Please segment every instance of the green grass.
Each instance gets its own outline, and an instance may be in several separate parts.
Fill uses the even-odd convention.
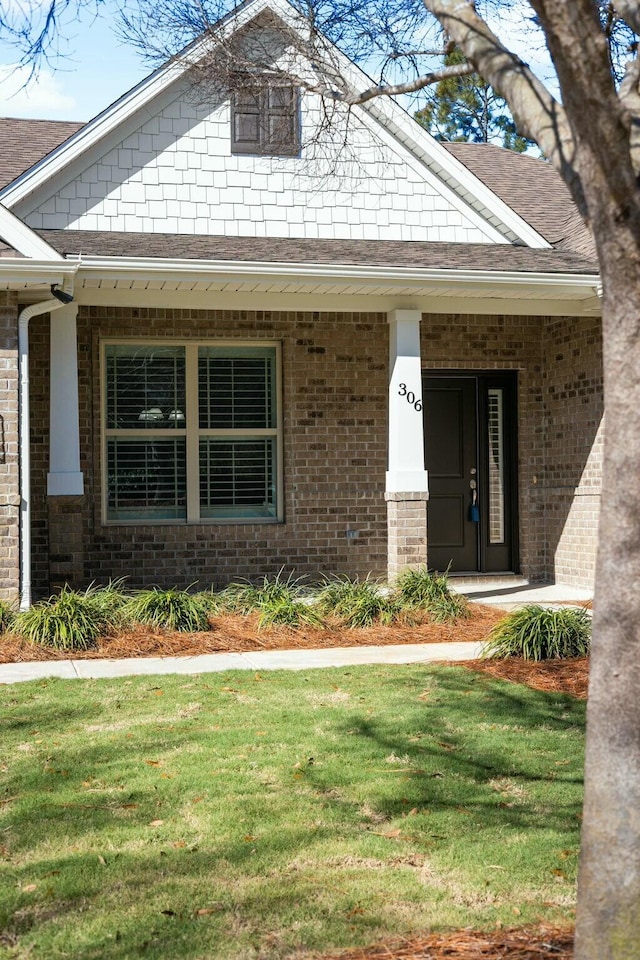
[[[277,960],[311,949],[324,951],[430,929],[568,920],[572,917],[581,798],[584,705],[569,698],[504,683],[462,668],[391,667],[85,681],[50,680],[0,687],[3,758],[0,781],[0,958],[202,960],[206,958]]]

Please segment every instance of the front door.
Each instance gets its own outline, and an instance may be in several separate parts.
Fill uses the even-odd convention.
[[[464,374],[439,374],[430,372],[424,375],[423,392],[425,456],[429,479],[428,524],[428,564],[433,569],[460,572],[503,572],[517,570],[516,437],[516,375],[508,373]]]

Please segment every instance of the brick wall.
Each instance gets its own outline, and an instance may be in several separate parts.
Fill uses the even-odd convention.
[[[16,295],[0,291],[0,514],[0,597],[14,601],[19,593],[19,474],[18,441],[19,414],[18,401],[18,333]]]
[[[458,315],[424,315],[422,326],[422,356],[424,369],[516,370],[518,374],[518,471],[521,573],[531,579],[553,579],[564,583],[589,586],[593,583],[602,459],[602,383],[601,324],[599,318],[559,318]]]
[[[559,582],[580,585],[594,582],[604,435],[603,413],[601,324],[598,318],[573,318],[558,320],[553,318],[546,324],[544,389],[545,404],[545,466],[541,481],[547,507],[547,534],[549,542],[549,567]]]
[[[213,312],[80,308],[78,322],[81,464],[85,477],[85,495],[82,507],[84,582],[127,576],[131,585],[186,585],[195,581],[222,586],[235,576],[253,577],[276,573],[281,566],[300,574],[337,573],[387,575],[385,481],[386,464],[388,336],[385,314],[290,313],[229,311]],[[228,524],[103,526],[101,520],[99,346],[101,337],[133,336],[140,337],[190,337],[197,339],[282,340],[283,352],[284,470],[285,521],[281,524]],[[48,517],[45,488],[48,454],[48,318],[33,318],[31,342],[32,372],[34,499],[33,593],[47,593],[50,575],[46,548]],[[359,531],[359,537],[347,540],[346,529]]]
[[[45,593],[67,568],[74,574],[84,562],[83,582],[127,575],[133,584],[225,584],[233,576],[254,577],[284,568],[314,577],[323,572],[385,576],[388,568],[387,523],[384,483],[386,465],[388,334],[385,314],[358,314],[224,311],[212,312],[80,308],[78,320],[81,453],[87,493],[74,503],[74,537],[52,566],[49,562],[49,522],[64,533],[63,511],[69,504],[46,504],[46,474],[48,466],[48,317],[31,321],[33,565],[34,593]],[[101,525],[99,350],[100,337],[129,336],[283,341],[284,476],[285,520],[283,524],[119,526]],[[521,572],[527,577],[580,584],[591,582],[595,554],[602,436],[602,406],[599,320],[593,319],[455,315],[424,315],[422,325],[422,352],[424,369],[518,370],[518,464]],[[399,564],[402,551],[413,544],[391,543]],[[17,479],[17,464],[0,465]],[[14,541],[17,545],[17,509],[13,508]],[[345,530],[359,530],[358,538],[346,539]]]

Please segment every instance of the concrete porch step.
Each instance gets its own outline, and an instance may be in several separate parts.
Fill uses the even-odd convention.
[[[471,599],[509,609],[532,603],[543,604],[548,603],[573,605],[583,603],[593,598],[593,590],[589,587],[579,587],[554,583],[531,582],[519,576],[507,574],[491,577],[484,575],[477,577],[462,576],[458,577],[454,576],[450,577],[449,582],[452,589],[467,596]]]

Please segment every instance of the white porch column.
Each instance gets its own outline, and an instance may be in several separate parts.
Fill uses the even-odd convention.
[[[78,373],[77,334],[76,321],[78,306],[74,303],[65,306],[50,315],[50,449],[49,472],[47,476],[49,559],[49,589],[54,592],[67,584],[77,588],[84,583],[83,513],[84,493],[83,475],[80,468]]]
[[[388,576],[391,581],[404,569],[427,563],[427,529],[426,502],[428,498],[428,479],[425,467],[422,401],[422,378],[420,348],[420,310],[395,310],[388,314],[390,339],[388,470],[386,474],[386,493],[388,520]]]
[[[77,340],[76,321],[78,306],[74,303],[59,309],[50,315],[50,449],[49,472],[47,476],[47,496],[76,496],[84,494],[83,476],[80,467]]]

